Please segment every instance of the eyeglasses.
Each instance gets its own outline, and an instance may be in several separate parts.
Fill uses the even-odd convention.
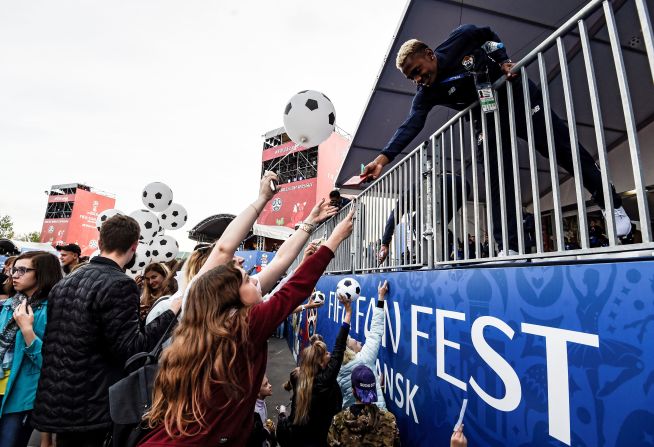
[[[12,276],[22,277],[25,274],[29,271],[33,271],[37,270],[33,268],[21,267],[12,267],[11,272]]]

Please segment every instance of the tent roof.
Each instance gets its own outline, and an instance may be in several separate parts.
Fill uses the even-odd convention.
[[[383,63],[353,139],[351,146],[336,182],[338,186],[360,172],[360,166],[370,161],[378,154],[408,114],[415,88],[395,67],[395,56],[402,43],[411,38],[418,38],[435,47],[455,28],[462,24],[488,25],[497,33],[505,44],[510,57],[518,61],[588,2],[577,0],[523,0],[518,2],[499,0],[409,0]],[[651,77],[634,3],[624,0],[614,0],[613,4],[628,75],[636,121],[639,129],[654,121],[654,101],[647,99],[651,92]],[[591,43],[600,95],[607,144],[610,149],[626,139],[625,127],[608,37],[600,7],[586,22],[589,29],[594,32]],[[587,86],[574,92],[578,134],[580,141],[592,154],[596,154],[594,129],[588,100]],[[425,128],[407,147],[403,153],[408,153],[425,140],[456,112],[443,107],[436,107],[429,114]],[[585,73],[582,52],[578,50],[575,35],[563,38],[568,55],[568,63],[574,87],[585,82]],[[559,74],[556,47],[545,52],[546,65],[550,75],[550,88],[552,92],[561,92],[561,78]],[[565,118],[563,96],[553,94],[551,100],[554,111]],[[540,158],[539,165],[542,188],[548,186],[547,160]],[[523,178],[529,174],[528,159],[523,146],[520,159]],[[537,81],[538,75],[533,63],[528,70],[530,78]],[[654,10],[654,0],[647,0],[650,11]],[[403,157],[398,155],[396,162]],[[601,88],[608,85],[612,88]]]

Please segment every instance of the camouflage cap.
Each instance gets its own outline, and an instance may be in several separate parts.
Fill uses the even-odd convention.
[[[374,373],[370,368],[364,365],[359,365],[354,368],[351,377],[352,385],[359,401],[363,403],[373,403],[377,401],[376,380]]]

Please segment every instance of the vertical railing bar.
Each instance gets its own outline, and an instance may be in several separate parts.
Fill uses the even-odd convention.
[[[442,196],[440,176],[441,162],[440,155],[441,147],[440,138],[433,134],[431,138],[432,146],[431,150],[432,154],[432,193],[433,199],[432,216],[434,240],[434,244],[433,248],[436,263],[442,262],[441,251],[443,244],[441,227],[442,223],[441,215],[442,211]]]
[[[542,222],[540,208],[540,197],[538,173],[537,163],[533,130],[533,123],[531,109],[531,101],[530,97],[528,76],[524,66],[521,70],[525,119],[527,131],[527,139],[529,156],[532,192],[533,208],[536,244],[538,253],[543,252],[542,229]]]
[[[508,231],[508,227],[506,203],[506,187],[505,183],[502,136],[500,120],[499,100],[497,92],[495,90],[493,93],[497,107],[493,113],[496,139],[496,145],[498,177],[500,191],[499,195],[500,203],[502,244],[503,250],[507,255],[509,254]]]
[[[462,234],[464,254],[464,259],[469,259],[468,228],[467,197],[465,160],[464,141],[464,131],[463,116],[458,119],[459,125],[460,155],[460,162],[462,202]]]
[[[607,0],[603,4],[612,52],[617,75],[619,88],[623,110],[631,158],[634,183],[638,205],[639,216],[641,227],[642,241],[647,243],[652,241],[652,237],[650,225],[650,216],[642,170],[640,164],[640,149],[634,115],[625,70],[624,62],[621,50],[619,38],[611,4]]]
[[[610,178],[608,158],[602,118],[596,81],[595,72],[589,38],[584,20],[579,20],[578,24],[584,60],[588,82],[590,98],[598,152],[602,182],[602,190],[605,204],[606,234],[609,240],[609,245],[614,246],[617,242],[614,215],[614,208]]]
[[[455,162],[454,139],[454,128],[452,124],[449,128],[450,140],[450,150],[451,188],[452,213],[451,217],[452,227],[453,260],[458,260],[458,247],[457,214],[456,182],[455,179]]]
[[[407,266],[407,255],[409,244],[407,240],[408,238],[408,234],[407,232],[408,226],[406,222],[407,219],[408,209],[406,197],[407,195],[407,164],[403,163],[401,167],[401,186],[400,193],[403,206],[402,205],[403,211],[402,218],[405,222],[403,225],[403,237],[404,243],[403,262],[403,266]]]
[[[479,208],[479,182],[477,162],[477,149],[474,128],[474,121],[472,111],[471,109],[469,112],[469,125],[472,163],[472,178],[473,198],[474,228],[475,258],[481,259],[480,223]]]
[[[520,170],[517,146],[517,142],[515,116],[515,107],[513,95],[513,83],[507,80],[506,87],[508,103],[510,140],[512,160],[514,188],[514,192],[517,234],[518,242],[518,250],[519,254],[525,254],[524,233],[521,224],[523,220],[522,209],[522,197],[520,179]]]
[[[646,2],[643,0],[635,0],[637,10],[640,22],[648,59],[651,76],[654,83],[654,40],[651,20],[651,16],[648,10]]]
[[[492,211],[490,177],[490,168],[488,144],[487,119],[484,112],[480,109],[481,120],[482,124],[482,141],[484,160],[484,171],[486,200],[486,213],[487,225],[486,223],[488,237],[489,253],[489,258],[495,257],[495,241],[493,231]]]
[[[563,252],[564,248],[562,212],[560,197],[560,189],[558,173],[558,168],[554,137],[553,135],[552,112],[550,105],[548,81],[547,80],[547,74],[544,57],[542,52],[538,53],[539,69],[541,88],[544,110],[543,109],[547,138],[549,165],[551,178],[555,232],[558,252]]]
[[[449,236],[448,232],[449,222],[447,213],[449,200],[447,192],[447,179],[446,168],[447,164],[446,149],[446,142],[445,138],[448,132],[444,131],[441,136],[442,142],[442,173],[441,171],[442,179],[442,200],[443,204],[442,209],[442,221],[444,245],[443,247],[444,253],[444,260],[445,262],[449,261]]]
[[[413,200],[413,188],[414,188],[412,180],[413,180],[413,155],[408,160],[408,191],[409,215],[409,220],[408,224],[409,230],[409,236],[411,249],[409,255],[409,260],[410,264],[413,264],[413,256],[415,255],[414,238],[413,233],[414,235],[413,214],[415,211],[415,206]]]
[[[564,99],[565,103],[573,165],[575,189],[578,212],[578,220],[580,236],[580,244],[582,249],[589,248],[586,209],[580,160],[578,139],[577,135],[575,114],[566,54],[563,41],[560,37],[556,39],[559,57],[559,62],[564,93]]]

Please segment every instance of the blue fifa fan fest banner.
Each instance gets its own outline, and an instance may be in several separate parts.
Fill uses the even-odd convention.
[[[468,399],[464,432],[472,446],[652,446],[654,440],[654,261],[636,262],[417,271],[380,274],[323,276],[316,287],[326,295],[325,304],[311,315],[294,316],[294,330],[289,341],[297,354],[311,332],[322,333],[331,350],[345,310],[335,297],[336,283],[346,276],[354,276],[362,286],[362,297],[353,304],[351,336],[363,341],[370,324],[379,282],[387,278],[390,288],[385,309],[385,332],[378,361],[378,372],[385,384],[385,400],[397,419],[404,446],[447,446],[464,400]]]
[[[235,253],[235,255],[244,258],[244,262],[243,267],[248,273],[253,274],[257,273],[267,266],[267,264],[271,262],[275,255],[275,252],[271,252],[256,250],[240,250]]]

